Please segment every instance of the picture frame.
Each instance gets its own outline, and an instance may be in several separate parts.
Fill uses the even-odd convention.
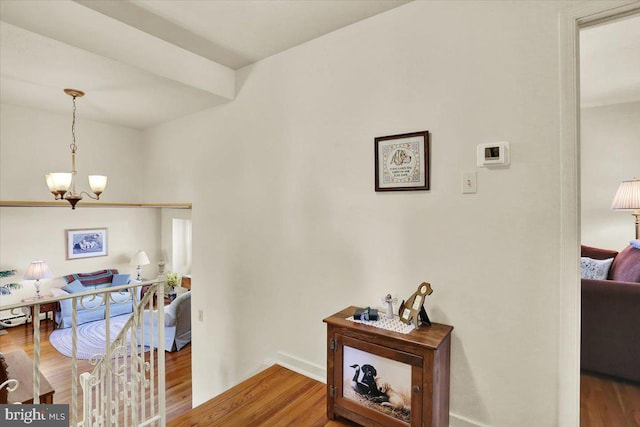
[[[69,229],[65,230],[66,238],[66,260],[81,259],[95,257],[108,256],[108,228],[93,228],[91,229]]]
[[[430,190],[430,155],[429,130],[374,138],[375,192],[387,191],[403,191]]]
[[[374,421],[381,425],[392,427],[410,427],[422,425],[421,419],[423,394],[415,390],[421,390],[422,382],[422,358],[405,352],[381,346],[346,336],[336,335],[336,353],[334,369],[336,392],[336,405],[364,419]],[[357,390],[358,385],[353,383],[355,379],[366,388],[367,382],[365,378],[364,365],[374,369],[375,385],[388,396],[393,392],[394,399],[387,398],[376,400],[375,396]]]

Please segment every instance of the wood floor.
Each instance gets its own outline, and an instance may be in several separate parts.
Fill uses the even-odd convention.
[[[168,427],[220,426],[240,427],[253,426],[342,427],[357,426],[347,421],[339,422],[326,419],[326,385],[275,365],[196,408],[191,411],[191,346],[187,345],[180,352],[166,353],[166,402]],[[621,381],[593,374],[583,373],[581,377],[581,427],[640,427],[640,384]],[[53,330],[53,322],[49,320],[41,322],[41,369],[55,390],[54,403],[71,403],[70,359],[60,354],[49,344],[48,337]],[[7,352],[21,348],[33,357],[33,335],[31,327],[17,326],[7,329],[8,334],[0,336],[0,352]],[[87,361],[79,361],[79,372],[88,372],[92,368]]]
[[[618,380],[606,376],[582,372],[581,377],[580,421],[581,427],[640,427],[640,384]]]
[[[274,365],[207,402],[169,422],[167,427],[185,427],[218,426],[232,427],[261,426],[277,427],[284,426],[306,426],[310,427],[333,426],[356,426],[356,424],[331,422],[326,418],[326,385],[277,365]]]

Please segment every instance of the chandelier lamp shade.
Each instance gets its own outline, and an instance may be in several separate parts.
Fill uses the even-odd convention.
[[[137,266],[136,270],[137,272],[137,280],[141,280],[141,276],[142,266],[150,264],[150,261],[146,253],[142,250],[139,250],[134,253],[129,264]]]
[[[97,175],[89,175],[89,182],[93,195],[84,191],[78,193],[76,190],[76,154],[77,150],[75,130],[76,114],[76,98],[84,96],[84,92],[74,89],[64,89],[65,93],[73,98],[72,140],[70,147],[71,151],[71,172],[60,172],[50,173],[45,176],[49,189],[54,196],[56,200],[67,200],[74,210],[76,205],[82,199],[82,195],[86,195],[92,199],[99,200],[100,195],[105,189],[107,182],[107,176]]]
[[[46,261],[39,260],[37,261],[32,261],[26,271],[24,277],[25,280],[37,280],[34,284],[36,290],[36,294],[35,299],[41,299],[42,297],[40,291],[40,284],[39,280],[46,278],[51,278],[53,275]]]
[[[633,211],[632,214],[635,218],[635,238],[640,240],[640,180],[634,177],[633,180],[624,181],[620,184],[612,202],[611,209],[616,210],[628,210]]]

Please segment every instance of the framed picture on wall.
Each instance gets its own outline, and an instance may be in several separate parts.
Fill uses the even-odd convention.
[[[375,191],[394,191],[429,190],[430,167],[429,162],[429,131],[423,131],[375,138],[374,150],[375,168]]]
[[[65,230],[66,236],[66,260],[105,256],[108,256],[108,251],[107,228],[96,228],[92,229],[69,229]]]

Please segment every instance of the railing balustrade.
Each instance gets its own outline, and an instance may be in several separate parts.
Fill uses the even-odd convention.
[[[0,310],[9,310],[13,315],[32,308],[33,317],[32,321],[34,346],[33,355],[33,402],[38,405],[40,394],[41,351],[40,334],[40,304],[71,300],[72,309],[71,402],[53,402],[58,403],[69,403],[70,425],[79,427],[100,426],[165,426],[165,374],[164,333],[164,281],[148,281],[49,298],[2,306]],[[89,360],[94,370],[78,375],[77,350],[78,307],[88,310],[96,310],[105,307],[105,352],[94,356]],[[123,328],[112,341],[110,328],[111,320],[111,304],[124,304],[133,302],[133,311]],[[9,365],[9,379],[0,385],[0,390],[15,391],[20,385],[18,380],[10,378],[11,370]],[[157,352],[152,342],[144,343],[145,328],[149,328],[147,336],[156,337],[160,347]],[[78,383],[82,389],[82,413],[79,412]],[[138,291],[143,286],[149,286],[141,300]],[[152,320],[157,315],[156,323]]]

